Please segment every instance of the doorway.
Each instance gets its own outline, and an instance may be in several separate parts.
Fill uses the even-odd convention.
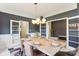
[[[25,38],[29,31],[27,30],[29,29],[28,26],[28,22],[24,21],[21,21],[20,26],[21,29],[20,34],[20,38]]]

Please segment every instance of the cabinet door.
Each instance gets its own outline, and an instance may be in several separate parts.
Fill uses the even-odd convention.
[[[41,36],[46,36],[46,24],[41,24]]]
[[[76,48],[78,47],[78,44],[74,42],[69,42],[69,46]]]
[[[73,19],[69,19],[69,33],[68,31],[69,35],[69,46],[76,48],[79,46],[79,31],[78,26],[79,22],[79,18],[73,18],[75,19],[71,18]]]
[[[11,20],[10,24],[11,26],[10,27],[10,31],[12,43],[12,45],[19,44],[20,44],[20,22],[19,21]]]

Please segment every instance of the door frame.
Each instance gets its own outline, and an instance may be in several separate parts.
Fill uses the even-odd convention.
[[[12,34],[13,36],[12,31],[12,22],[14,22],[19,23],[19,27],[18,25],[19,29],[19,34],[18,32],[19,36],[18,35],[20,41],[20,22],[21,21],[13,20],[11,19],[10,22],[10,32],[11,42],[11,46],[16,45],[18,44],[16,43],[17,44],[13,44]],[[19,42],[20,44],[22,43],[20,42]]]
[[[11,26],[12,28],[12,22],[19,22],[19,40],[20,38],[20,33],[21,27],[20,29],[21,22],[20,24],[21,21],[11,19],[10,22],[10,35],[12,41],[12,29]],[[29,34],[29,23],[30,22],[26,21],[27,22],[27,26],[28,30],[27,28],[27,34]],[[11,44],[12,42],[11,40]]]

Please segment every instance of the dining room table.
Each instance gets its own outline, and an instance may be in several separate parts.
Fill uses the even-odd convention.
[[[25,42],[23,42],[28,44],[28,45],[33,47],[44,53],[49,56],[53,56],[58,52],[59,52],[62,47],[66,45],[64,41],[62,40],[60,40],[48,39],[44,37],[29,37],[31,38],[26,38]]]

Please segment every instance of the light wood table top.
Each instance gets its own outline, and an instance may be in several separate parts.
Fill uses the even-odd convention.
[[[36,48],[42,52],[50,56],[54,56],[61,48],[61,47],[65,46],[65,44],[63,40],[53,40],[39,37],[33,37],[31,38],[29,39],[31,40],[26,40],[27,43],[32,46]],[[40,44],[35,44],[35,42],[38,43]]]

